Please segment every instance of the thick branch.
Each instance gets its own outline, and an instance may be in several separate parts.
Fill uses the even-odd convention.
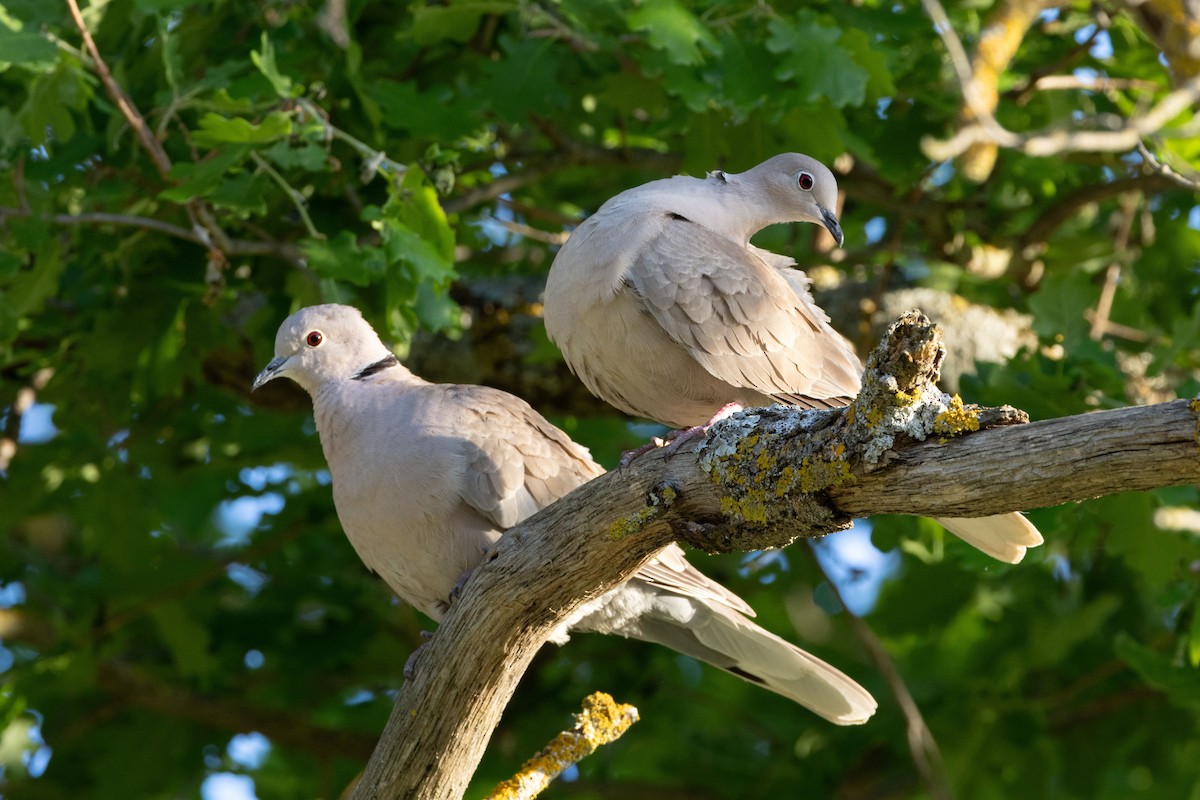
[[[861,396],[848,409],[809,411],[778,407],[750,410],[717,424],[698,452],[648,453],[621,472],[603,475],[509,531],[472,579],[415,665],[415,678],[402,688],[388,726],[355,792],[354,798],[456,798],[462,795],[504,707],[533,656],[555,627],[586,601],[619,583],[673,538],[711,552],[785,545],[799,536],[818,536],[845,526],[851,518],[884,512],[945,516],[979,516],[1133,490],[1200,482],[1197,408],[1184,401],[1020,425],[1023,415],[1013,409],[977,409],[941,394],[932,386],[943,352],[936,327],[916,313],[899,322],[869,360]]]
[[[1169,403],[1104,411],[979,432],[940,445],[933,441],[901,449],[887,469],[864,477],[855,486],[833,489],[830,498],[839,509],[854,517],[891,513],[936,516],[979,516],[1020,509],[1044,507],[1127,491],[1143,491],[1162,487],[1200,483],[1200,448],[1195,401],[1176,400]]]

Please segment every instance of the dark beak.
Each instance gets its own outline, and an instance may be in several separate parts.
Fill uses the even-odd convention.
[[[278,357],[271,360],[261,372],[257,375],[252,384],[252,392],[258,389],[264,384],[277,377],[287,361],[287,357]]]
[[[844,234],[835,213],[819,205],[824,226],[836,242],[838,247],[842,246],[844,242]]]

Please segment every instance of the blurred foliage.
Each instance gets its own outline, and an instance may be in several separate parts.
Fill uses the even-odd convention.
[[[545,273],[554,252],[530,227],[557,234],[621,189],[674,172],[745,168],[776,152],[798,149],[837,165],[845,192],[843,277],[878,287],[937,286],[979,303],[1032,312],[1039,345],[967,381],[969,400],[1020,405],[1037,419],[1197,392],[1200,354],[1200,214],[1195,193],[1146,168],[1137,152],[1031,157],[1005,150],[982,186],[921,155],[922,138],[948,136],[958,123],[962,99],[943,47],[919,3],[525,0],[306,4],[273,0],[112,0],[83,9],[86,25],[162,157],[154,159],[110,94],[63,2],[1,0],[0,38],[0,408],[7,437],[26,430],[0,482],[0,758],[4,796],[121,798],[194,796],[214,773],[247,773],[262,797],[336,797],[366,761],[424,621],[366,573],[341,535],[306,401],[281,388],[250,399],[248,382],[271,355],[275,327],[291,309],[323,300],[355,303],[402,348],[418,328],[457,336],[464,318],[447,293],[453,282]],[[877,519],[875,544],[904,554],[866,619],[885,643],[941,746],[950,782],[963,798],[1199,798],[1200,548],[1195,532],[1157,528],[1162,512],[1196,505],[1194,486],[1035,512],[1048,541],[1017,568],[994,564],[920,519]],[[757,571],[732,558],[695,559],[755,605],[765,626],[798,639],[863,682],[882,702],[870,725],[839,730],[764,691],[648,645],[589,636],[540,654],[495,735],[472,792],[483,793],[561,727],[583,696],[599,688],[640,707],[643,721],[547,797],[922,797],[897,704],[846,624],[813,560],[796,548]],[[1049,3],[1000,77],[998,118],[1013,130],[1096,124],[1139,113],[1194,74],[1152,23],[1159,4]],[[542,408],[607,461],[642,436],[613,416],[589,420]],[[1154,157],[1184,173],[1200,167],[1194,108],[1145,141]],[[813,226],[777,226],[756,240],[814,267],[831,259],[812,246]],[[1000,4],[960,1],[947,10],[969,49]],[[1095,340],[1088,318],[1112,269],[1120,270],[1108,318],[1122,327]],[[31,392],[53,412],[53,436],[21,412]],[[1079,76],[1076,89],[1037,90],[1045,75]],[[254,758],[234,744],[252,731],[263,735]]]

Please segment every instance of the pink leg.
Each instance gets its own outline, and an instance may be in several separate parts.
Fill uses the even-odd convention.
[[[666,447],[665,454],[669,456],[674,454],[680,450],[684,444],[703,438],[711,426],[739,411],[744,407],[737,403],[728,403],[723,406],[703,425],[673,431],[664,439],[656,437],[646,444],[623,454],[620,463],[619,467],[623,469],[636,458],[646,453],[661,447]]]

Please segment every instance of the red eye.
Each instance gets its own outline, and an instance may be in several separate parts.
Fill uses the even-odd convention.
[[[814,178],[810,173],[804,172],[800,172],[797,178],[799,187],[803,190],[808,191],[812,189],[814,185]]]
[[[317,347],[323,342],[323,334],[318,331],[313,331],[307,334],[306,339],[307,344],[312,347]]]

